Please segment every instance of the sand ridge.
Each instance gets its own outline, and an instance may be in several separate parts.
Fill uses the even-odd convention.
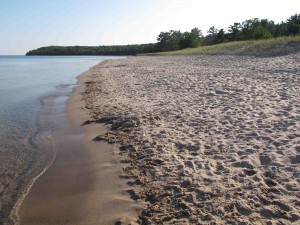
[[[121,145],[120,150],[124,158],[123,176],[132,187],[128,191],[132,198],[145,206],[140,213],[141,222],[145,224],[203,224],[207,223],[228,224],[280,223],[285,224],[299,223],[300,219],[300,87],[300,53],[286,56],[264,58],[241,56],[144,56],[104,62],[92,68],[87,77],[83,98],[91,117],[86,123],[97,122],[106,123],[110,129],[95,136],[94,141],[104,140]]]

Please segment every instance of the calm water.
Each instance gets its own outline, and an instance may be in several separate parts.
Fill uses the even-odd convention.
[[[36,56],[32,57],[28,56],[0,56],[0,224],[5,220],[12,206],[16,201],[19,196],[18,192],[22,191],[22,186],[28,179],[28,174],[33,173],[38,157],[39,147],[34,138],[43,130],[47,130],[46,123],[41,121],[41,116],[50,112],[51,105],[48,100],[56,97],[69,95],[76,82],[76,77],[86,70],[102,61],[114,57],[90,56],[67,56],[49,57],[45,56],[41,57]],[[52,98],[46,97],[51,95]]]
[[[108,57],[46,57],[4,56],[0,56],[0,133],[0,143],[3,143],[3,139],[17,135],[21,135],[29,129],[33,120],[35,115],[43,108],[41,104],[41,99],[46,96],[51,95],[60,95],[62,91],[70,91],[59,87],[63,84],[72,84],[76,83],[76,77],[90,67],[98,63]]]

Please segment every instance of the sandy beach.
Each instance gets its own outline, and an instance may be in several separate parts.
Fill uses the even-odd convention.
[[[150,56],[130,57],[126,59],[107,61],[94,67],[87,72],[85,79],[85,88],[82,94],[85,108],[89,110],[90,117],[83,123],[88,125],[104,124],[108,130],[99,130],[93,138],[95,143],[100,143],[104,140],[119,147],[123,172],[121,176],[130,187],[127,191],[139,206],[144,206],[139,211],[140,223],[147,224],[298,224],[300,220],[300,91],[300,54],[291,54],[286,56],[270,57],[233,56],[226,55],[212,56]]]
[[[80,86],[74,90],[68,102],[66,110],[58,122],[65,128],[53,138],[57,139],[57,154],[52,165],[35,183],[21,206],[19,213],[22,224],[298,224],[300,220],[300,90],[300,54],[291,54],[287,56],[261,58],[257,57],[224,55],[214,56],[140,56],[102,62],[81,75],[79,79]]]

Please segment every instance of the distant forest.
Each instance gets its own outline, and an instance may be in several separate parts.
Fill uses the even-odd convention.
[[[157,44],[152,43],[154,44],[126,45],[103,46],[56,46],[42,47],[35,50],[32,50],[25,54],[27,55],[134,55],[144,53],[149,53],[158,52],[157,45]]]
[[[227,32],[223,29],[218,29],[214,26],[210,27],[205,37],[200,29],[194,28],[189,32],[183,32],[176,30],[171,30],[167,32],[161,32],[157,38],[157,43],[134,45],[124,45],[102,46],[55,46],[43,47],[30,51],[25,55],[133,55],[145,53],[149,53],[180,50],[186,48],[192,48],[229,42],[247,40],[252,40],[267,39],[275,37],[296,35],[300,35],[300,14],[296,14],[289,17],[286,21],[275,24],[274,21],[266,19],[260,19],[256,18],[247,20],[241,23],[235,23],[229,26]]]

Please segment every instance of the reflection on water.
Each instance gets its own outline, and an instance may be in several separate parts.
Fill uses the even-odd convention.
[[[0,224],[8,221],[7,217],[12,209],[13,204],[16,202],[26,187],[31,183],[33,176],[38,175],[49,161],[53,155],[53,150],[51,137],[51,133],[55,126],[55,119],[51,117],[51,113],[62,108],[64,104],[57,104],[54,100],[59,96],[67,96],[76,82],[76,77],[90,67],[105,59],[112,58],[96,56],[90,57],[60,57],[46,57],[4,56],[0,56]]]

